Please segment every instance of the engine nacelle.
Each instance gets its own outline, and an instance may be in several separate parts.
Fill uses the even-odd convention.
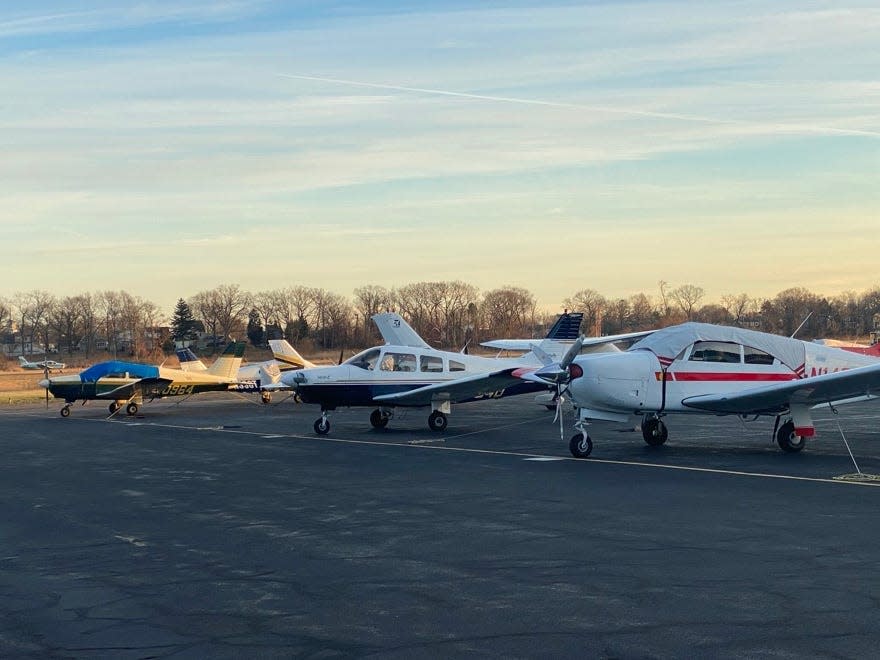
[[[636,413],[661,410],[662,404],[662,374],[659,361],[655,355],[649,351],[640,350],[630,352],[584,355],[574,361],[583,371],[583,375],[572,379],[569,386],[573,404],[577,407],[625,413]]]

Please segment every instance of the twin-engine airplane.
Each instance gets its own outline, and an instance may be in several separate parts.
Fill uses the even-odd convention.
[[[443,431],[447,426],[452,404],[547,390],[547,383],[526,381],[518,377],[526,371],[533,371],[560,358],[579,332],[579,324],[572,325],[568,320],[559,319],[545,339],[531,345],[531,350],[521,357],[509,359],[481,357],[431,348],[399,314],[389,312],[372,316],[387,343],[364,351],[337,366],[311,368],[282,374],[282,382],[294,388],[303,401],[321,405],[321,417],[314,422],[314,429],[320,435],[330,431],[328,412],[340,407],[361,406],[374,408],[369,420],[374,428],[384,428],[393,416],[396,407],[432,407],[427,423],[432,430]]]
[[[250,385],[250,391],[260,391],[262,402],[267,404],[271,402],[271,390],[291,389],[283,385],[279,386],[281,374],[287,371],[315,367],[316,365],[302,357],[287,341],[283,340],[268,340],[273,353],[274,359],[240,366],[237,373],[237,379],[243,392],[245,385]],[[181,370],[191,372],[207,371],[207,366],[188,348],[181,348],[176,351]]]
[[[144,400],[172,396],[189,395],[211,391],[233,391],[241,389],[237,374],[245,348],[245,343],[229,343],[222,355],[205,371],[188,371],[121,361],[110,361],[95,364],[77,375],[60,376],[41,380],[39,384],[46,389],[56,398],[64,399],[65,403],[60,412],[63,417],[69,416],[71,404],[77,401],[110,400],[109,409],[112,415],[125,405],[127,415],[135,415]]]
[[[48,359],[40,361],[32,362],[21,356],[19,356],[19,364],[21,368],[31,370],[60,371],[66,368],[67,364]]]
[[[644,442],[655,447],[666,442],[669,433],[661,418],[672,413],[736,414],[742,416],[775,416],[774,436],[782,451],[799,452],[816,433],[811,414],[812,408],[873,399],[880,391],[880,361],[876,357],[795,339],[745,329],[688,322],[653,332],[622,353],[567,355],[560,364],[550,366],[523,377],[554,384],[568,395],[577,412],[576,433],[568,446],[575,457],[585,458],[592,451],[592,441],[585,427],[591,419],[634,424],[640,420]]]

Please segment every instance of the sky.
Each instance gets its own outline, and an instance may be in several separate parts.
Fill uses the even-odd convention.
[[[742,292],[765,298],[796,285],[827,296],[880,286],[880,9],[875,0],[692,3],[688,1],[434,1],[100,0],[88,2],[34,0],[0,8],[0,298],[39,288],[61,295],[121,289],[151,300],[170,313],[176,300],[230,282],[254,292],[302,284],[349,295],[365,283],[391,287],[427,280],[465,280],[485,291],[508,285],[526,287],[550,311],[580,289],[592,288],[610,298],[659,293],[658,282],[701,285],[708,301]]]

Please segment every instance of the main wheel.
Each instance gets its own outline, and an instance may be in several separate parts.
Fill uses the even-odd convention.
[[[261,400],[263,404],[269,404],[271,401],[271,393],[267,391],[263,391],[262,393],[261,391]]]
[[[780,427],[777,432],[776,439],[779,446],[783,451],[790,453],[795,453],[800,451],[804,448],[806,441],[805,437],[796,434],[793,421],[789,420]]]
[[[321,417],[316,420],[313,427],[315,432],[321,435],[326,435],[330,430],[330,424],[329,420],[324,417]]]
[[[571,437],[569,448],[572,455],[577,458],[587,458],[591,453],[593,446],[592,440],[587,433],[579,433]]]
[[[642,430],[644,441],[651,446],[660,446],[664,444],[668,438],[668,431],[665,425],[660,419],[654,418],[648,418],[642,424]]]
[[[109,412],[112,414],[116,413],[119,409],[121,407],[119,403],[115,401],[114,401],[109,404]]]
[[[131,401],[126,407],[126,412],[129,416],[133,416],[137,414],[139,407],[137,403]]]
[[[441,411],[435,410],[429,415],[428,422],[429,428],[434,431],[442,431],[446,429],[448,424],[448,420],[445,414]]]
[[[69,406],[64,406],[60,411],[60,415],[63,417],[68,417],[70,414],[70,410]]]
[[[390,418],[386,415],[378,408],[371,413],[370,418],[370,422],[373,427],[379,429],[386,427]]]

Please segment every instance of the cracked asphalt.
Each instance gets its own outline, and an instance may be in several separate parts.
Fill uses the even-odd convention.
[[[591,460],[572,459],[552,415],[523,397],[456,407],[445,434],[428,431],[424,409],[397,416],[383,432],[369,429],[368,408],[334,412],[330,436],[318,437],[311,430],[318,409],[286,401],[267,406],[224,395],[207,395],[178,405],[172,400],[145,404],[137,418],[107,417],[105,405],[75,406],[67,420],[58,416],[59,405],[0,408],[0,492],[3,508],[0,536],[0,657],[231,658],[252,657],[353,658],[562,657],[861,658],[873,656],[880,642],[880,537],[878,484],[834,480],[856,470],[840,435],[842,429],[862,472],[880,475],[880,404],[858,404],[820,415],[817,437],[802,454],[786,455],[770,442],[772,419],[745,423],[735,418],[667,417],[671,440],[662,448],[648,448],[637,434],[597,424]]]

